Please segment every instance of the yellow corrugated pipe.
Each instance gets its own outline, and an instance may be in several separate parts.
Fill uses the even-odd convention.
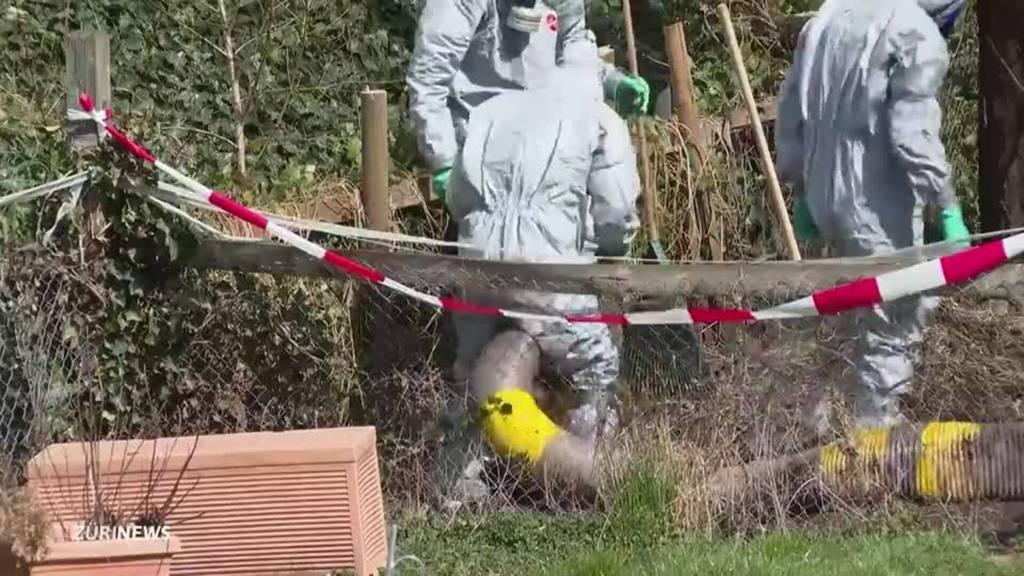
[[[822,479],[826,484],[839,488],[867,488],[871,486],[887,486],[906,496],[934,499],[965,501],[986,496],[980,488],[1012,480],[991,475],[993,468],[983,465],[992,460],[985,455],[997,456],[1000,451],[996,449],[998,441],[994,436],[986,443],[982,443],[982,433],[987,425],[962,422],[933,422],[924,425],[855,431],[850,439],[827,445],[821,449],[819,468]]]
[[[563,430],[548,417],[539,406],[530,391],[539,372],[540,351],[530,335],[513,330],[499,334],[482,351],[470,380],[470,391],[478,403],[482,432],[489,445],[500,456],[523,459],[530,465],[539,479],[567,484],[577,488],[596,488],[595,462],[597,455],[594,444],[579,438]]]
[[[507,457],[520,457],[525,459],[532,465],[538,464],[546,448],[557,435],[562,431],[540,408],[531,394],[518,388],[510,388],[496,392],[485,399],[480,406],[483,432],[491,447],[500,454]]]
[[[720,470],[709,483],[714,494],[724,499],[778,485],[775,481],[784,478],[804,487],[820,487],[839,494],[868,494],[878,490],[906,498],[960,502],[981,500],[1024,501],[1024,423],[931,422],[886,428],[855,430],[845,439],[799,453]],[[810,482],[816,476],[820,484]]]

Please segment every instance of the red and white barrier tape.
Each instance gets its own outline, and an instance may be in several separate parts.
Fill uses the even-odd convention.
[[[650,312],[618,314],[568,315],[535,314],[479,305],[456,298],[433,296],[391,279],[374,269],[309,241],[230,198],[211,189],[159,160],[150,152],[123,133],[112,123],[110,111],[96,111],[90,96],[83,94],[78,98],[83,111],[116,142],[127,151],[169,176],[213,206],[266,232],[270,237],[278,239],[350,275],[401,293],[409,297],[435,307],[459,313],[565,323],[621,325],[647,325],[737,323],[831,315],[872,306],[945,286],[966,282],[994,269],[1024,252],[1024,234],[1019,234],[875,277],[844,284],[789,303],[763,310],[729,309],[689,307]]]

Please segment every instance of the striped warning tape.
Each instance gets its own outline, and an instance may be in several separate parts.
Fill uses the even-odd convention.
[[[152,153],[119,130],[112,122],[110,111],[97,111],[89,94],[81,94],[79,101],[83,111],[122,148],[167,175],[211,205],[262,230],[272,238],[276,238],[333,267],[365,281],[385,287],[432,306],[458,313],[560,323],[627,325],[648,325],[738,323],[832,315],[875,305],[949,285],[964,283],[996,268],[1024,251],[1024,234],[1019,234],[878,276],[845,284],[778,306],[758,311],[734,308],[712,308],[690,307],[648,312],[618,314],[568,315],[537,314],[480,305],[456,298],[428,294],[389,278],[370,267],[313,243],[263,215],[206,186],[159,160]],[[84,113],[72,109],[69,114],[76,116]]]

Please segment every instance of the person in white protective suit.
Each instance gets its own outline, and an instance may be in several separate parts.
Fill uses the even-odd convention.
[[[799,237],[831,242],[843,257],[875,255],[923,243],[923,205],[939,208],[944,239],[965,242],[969,237],[957,199],[940,135],[941,112],[938,98],[949,64],[946,41],[966,0],[826,0],[816,16],[803,27],[793,64],[783,84],[776,130],[779,173],[796,191],[794,222]],[[900,422],[899,397],[908,390],[913,373],[914,349],[920,341],[927,317],[937,304],[935,297],[909,297],[856,316],[857,358],[856,426],[887,426]]]
[[[586,27],[584,0],[422,0],[414,53],[407,75],[411,112],[420,151],[433,176],[434,191],[442,198],[446,194],[454,160],[465,135],[465,127],[472,109],[497,94],[545,86],[559,69],[570,67],[592,74],[593,89],[613,100],[622,114],[640,113],[647,109],[651,91],[644,80],[618,71],[600,60],[594,36]]]
[[[458,226],[460,243],[474,247],[459,249],[465,257],[538,262],[576,257],[625,255],[639,227],[636,205],[640,187],[634,151],[625,122],[594,93],[580,74],[566,73],[546,89],[503,93],[476,108],[468,125],[465,144],[455,163],[447,206]],[[588,439],[613,431],[617,417],[613,404],[619,373],[619,355],[608,326],[597,324],[572,324],[456,313],[456,379],[465,384],[482,349],[502,328],[511,327],[531,335],[539,345],[547,374],[569,380],[580,404],[568,413],[567,431]],[[497,290],[493,291],[468,291],[462,296],[472,303],[523,311],[558,315],[598,313],[597,296]],[[462,474],[452,487],[463,497],[483,490],[479,461],[467,453],[455,454]]]

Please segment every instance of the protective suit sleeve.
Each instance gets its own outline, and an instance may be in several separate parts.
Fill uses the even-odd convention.
[[[588,182],[588,191],[591,197],[590,211],[598,248],[598,256],[620,256],[626,253],[639,228],[636,204],[640,189],[640,180],[636,165],[636,158],[625,122],[607,106],[602,105],[600,136],[599,145],[595,151]]]
[[[600,89],[607,100],[614,101],[616,90],[620,82],[628,76],[615,66],[600,59],[594,34],[586,26],[584,1],[570,2],[572,6],[566,9],[560,16],[559,65],[594,71]]]
[[[601,61],[601,73],[600,77],[603,91],[605,98],[614,102],[617,89],[619,85],[628,75],[612,64]]]
[[[799,88],[799,75],[802,68],[802,56],[806,26],[800,35],[793,64],[789,69],[782,85],[780,92],[776,125],[776,141],[777,161],[780,179],[784,182],[791,185],[798,196],[803,196],[803,168],[805,153],[803,137],[803,116]]]
[[[909,181],[912,190],[925,202],[944,208],[957,203],[950,169],[940,135],[942,116],[939,100],[939,94],[949,66],[949,58],[946,44],[935,25],[922,10],[907,13],[906,18],[894,18],[894,22],[901,22],[900,26],[890,31],[889,40],[893,55],[888,97],[889,129],[894,152]]]
[[[559,65],[581,71],[588,75],[592,74],[598,88],[606,91],[605,84],[607,79],[619,73],[613,65],[603,62],[598,55],[598,49],[595,36],[586,26],[585,5],[583,1],[569,2],[570,6],[560,15],[559,45],[558,61]]]
[[[407,76],[407,81],[410,91],[410,110],[420,150],[431,172],[452,166],[457,152],[455,129],[448,103],[452,84],[471,43],[475,32],[487,9],[486,0],[424,0],[417,29],[414,51]]]

